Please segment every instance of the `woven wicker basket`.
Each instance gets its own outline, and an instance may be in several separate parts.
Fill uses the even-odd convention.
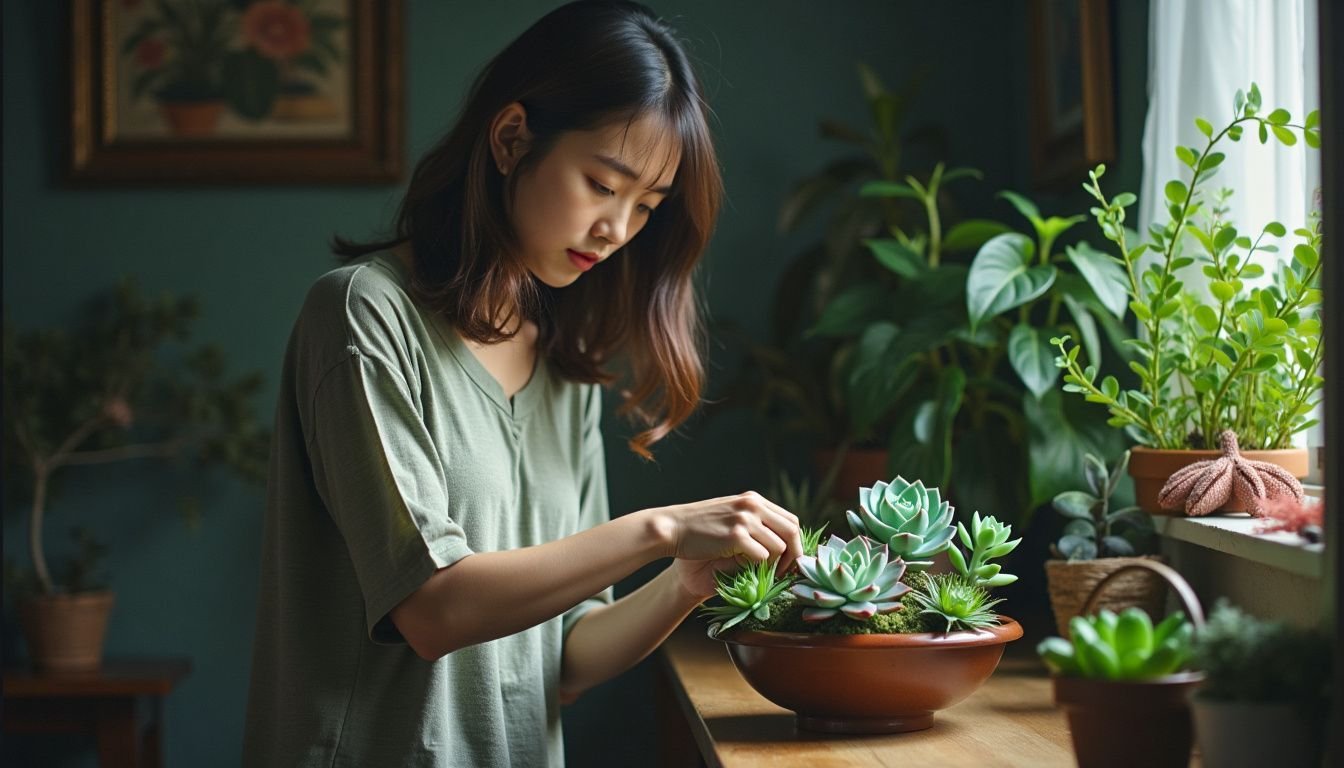
[[[1059,636],[1069,639],[1069,619],[1080,614],[1088,597],[1099,583],[1110,574],[1126,566],[1139,562],[1164,562],[1163,557],[1155,556],[1102,558],[1089,561],[1069,562],[1062,560],[1048,560],[1045,564],[1050,598]],[[1156,621],[1163,616],[1166,597],[1166,584],[1161,576],[1149,570],[1136,568],[1110,581],[1097,607],[1118,612],[1133,605],[1144,610]]]

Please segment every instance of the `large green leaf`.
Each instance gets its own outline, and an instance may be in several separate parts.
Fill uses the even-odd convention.
[[[954,329],[940,315],[919,316],[898,329],[896,325],[885,321],[874,323],[865,330],[856,348],[849,370],[846,389],[852,429],[856,435],[865,435],[874,423],[890,410],[899,391],[906,383],[907,367],[914,361],[914,357],[942,343]]]
[[[1055,351],[1049,344],[1049,338],[1056,335],[1056,331],[1037,329],[1026,323],[1018,323],[1010,333],[1007,345],[1007,352],[1010,363],[1028,389],[1038,399],[1054,387],[1061,371],[1054,363]]]
[[[1056,279],[1056,289],[1063,295],[1071,298],[1090,310],[1092,317],[1100,326],[1112,348],[1124,361],[1135,358],[1135,353],[1131,345],[1124,342],[1133,338],[1132,330],[1115,318],[1102,304],[1086,281],[1077,275],[1061,272]],[[1085,348],[1089,342],[1085,335],[1083,341]],[[1086,334],[1086,330],[1080,326],[1080,332]],[[1100,361],[1099,355],[1095,362]],[[1093,354],[1089,348],[1089,355]]]
[[[1057,270],[1051,265],[1030,266],[1035,247],[1030,239],[1018,233],[1008,233],[991,238],[979,251],[973,260],[967,280],[967,310],[972,331],[983,320],[1026,303],[1042,295],[1054,282]]]
[[[1066,249],[1067,256],[1087,282],[1103,306],[1118,320],[1123,320],[1129,300],[1128,289],[1128,280],[1125,273],[1117,263],[1107,255],[1092,248],[1083,241]]]
[[[1026,393],[1023,397],[1023,411],[1028,427],[1028,437],[1030,502],[1033,507],[1051,500],[1059,493],[1069,490],[1076,490],[1083,476],[1083,455],[1090,452],[1103,457],[1114,457],[1124,450],[1125,441],[1121,432],[1105,425],[1105,410],[1097,408],[1077,397],[1063,398],[1060,390],[1052,389],[1039,399]]]
[[[877,261],[894,273],[906,278],[911,278],[915,277],[925,270],[926,266],[920,255],[898,240],[894,239],[868,239],[863,242],[874,255]]]
[[[850,336],[860,332],[872,322],[880,318],[883,307],[889,303],[888,291],[880,285],[869,284],[852,287],[840,294],[828,304],[815,326],[807,332],[807,336],[840,337]]]
[[[989,220],[974,219],[958,223],[949,230],[943,238],[941,247],[944,252],[955,252],[976,249],[995,236],[1012,231],[1010,227],[1000,222]]]
[[[1081,337],[1081,341],[1089,362],[1100,365],[1102,361],[1102,349],[1096,321],[1088,307],[1068,293],[1061,291],[1058,295],[1062,297],[1063,302],[1068,309]]]
[[[942,370],[933,397],[920,403],[918,407],[905,417],[893,432],[890,449],[890,469],[907,477],[922,479],[927,486],[943,487],[949,482],[952,466],[952,450],[953,424],[963,401],[966,379],[964,371],[958,366],[950,366]]]

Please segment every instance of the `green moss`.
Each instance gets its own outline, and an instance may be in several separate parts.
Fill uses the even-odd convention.
[[[746,630],[839,635],[866,634],[899,634],[922,633],[935,631],[929,617],[921,615],[919,606],[913,600],[914,591],[922,588],[928,579],[925,573],[907,573],[902,581],[912,588],[902,599],[902,608],[892,613],[877,615],[865,621],[860,622],[841,614],[820,622],[808,622],[801,619],[804,608],[787,592],[770,603],[770,618],[763,621],[752,617],[737,625]]]

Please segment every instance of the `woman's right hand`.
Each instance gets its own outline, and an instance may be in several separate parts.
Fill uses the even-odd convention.
[[[656,528],[665,541],[667,555],[683,560],[702,561],[729,561],[740,558],[754,563],[778,558],[777,572],[784,573],[803,552],[798,517],[753,491],[741,494],[649,510],[654,517]]]

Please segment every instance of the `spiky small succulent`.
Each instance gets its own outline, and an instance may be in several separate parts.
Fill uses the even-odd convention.
[[[818,547],[816,556],[802,556],[796,561],[802,577],[790,590],[804,608],[802,618],[807,621],[822,621],[841,613],[856,621],[864,621],[879,613],[889,613],[901,609],[900,598],[911,589],[900,581],[906,566],[900,559],[888,560],[888,547],[858,535],[847,543],[833,534],[826,543]]]
[[[980,517],[976,511],[969,531],[960,521],[956,526],[960,538],[970,555],[970,562],[955,545],[948,548],[949,559],[956,571],[973,584],[987,588],[1001,587],[1014,582],[1019,577],[1001,572],[1001,565],[988,563],[988,560],[1005,556],[1018,546],[1022,539],[1007,540],[1012,531],[1011,525],[997,521],[993,516]]]
[[[823,523],[822,527],[812,528],[803,525],[801,531],[801,536],[803,548],[803,554],[809,556],[815,556],[826,527]]]
[[[788,589],[792,582],[791,577],[777,577],[775,571],[776,561],[764,561],[740,570],[730,576],[721,571],[716,574],[716,593],[726,604],[701,608],[702,613],[715,619],[710,628],[711,635],[730,628],[752,616],[762,621],[769,618],[769,603]]]
[[[872,488],[859,488],[859,512],[847,511],[846,516],[851,528],[856,535],[869,537],[888,546],[893,557],[901,558],[912,571],[922,571],[932,564],[931,558],[947,549],[955,531],[952,521],[953,509],[949,502],[941,500],[938,489],[925,487],[920,479],[911,483],[898,476],[889,483],[877,481]]]
[[[959,574],[935,574],[928,577],[924,587],[913,594],[913,599],[921,609],[920,613],[933,616],[945,622],[944,632],[950,632],[956,629],[975,630],[997,625],[1000,620],[991,609],[1003,599],[990,599],[986,589]]]

